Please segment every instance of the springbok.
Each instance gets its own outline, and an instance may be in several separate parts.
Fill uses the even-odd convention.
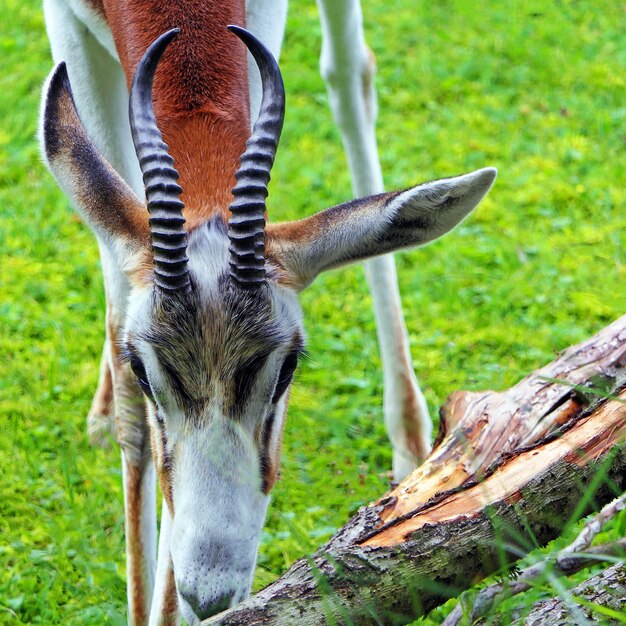
[[[113,412],[122,456],[130,624],[176,624],[179,609],[190,624],[238,602],[249,593],[259,537],[272,488],[276,482],[290,384],[304,345],[302,315],[297,296],[320,272],[364,259],[374,300],[384,366],[386,424],[393,447],[394,477],[403,478],[427,453],[430,446],[430,419],[412,369],[392,258],[384,253],[429,242],[453,228],[478,204],[495,180],[494,168],[384,194],[374,131],[376,111],[372,58],[364,44],[359,1],[318,0],[324,40],[320,65],[348,154],[355,195],[365,196],[295,222],[265,225],[267,186],[283,122],[284,89],[277,63],[286,13],[285,0],[180,0],[176,2],[92,0],[43,0],[55,67],[43,91],[42,146],[48,167],[96,235],[101,254],[107,301],[106,339],[99,382],[88,422],[93,436]],[[155,467],[164,499],[157,564]],[[250,137],[250,111],[259,112]],[[246,47],[253,56],[248,73]]]

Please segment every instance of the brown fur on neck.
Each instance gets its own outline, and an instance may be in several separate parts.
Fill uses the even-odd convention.
[[[141,56],[156,38],[171,28],[179,28],[181,32],[166,51],[156,73],[154,85],[154,107],[158,123],[180,175],[186,219],[190,230],[217,214],[226,219],[236,169],[250,131],[248,76],[245,46],[225,29],[228,24],[245,25],[245,5],[243,0],[232,2],[210,2],[206,0],[103,0],[104,13],[112,31],[117,50],[129,85]]]

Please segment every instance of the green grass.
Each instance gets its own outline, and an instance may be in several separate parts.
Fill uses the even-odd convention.
[[[397,256],[415,366],[434,414],[449,392],[458,389],[502,389],[553,358],[556,352],[596,332],[626,310],[624,234],[626,230],[626,49],[623,44],[626,14],[621,3],[610,0],[492,2],[483,6],[467,1],[368,0],[364,5],[367,38],[378,59],[379,116],[378,135],[388,189],[489,165],[500,168],[496,186],[474,216],[448,237],[425,248]],[[123,515],[118,451],[93,451],[87,446],[84,421],[96,382],[104,325],[104,301],[96,245],[40,162],[35,134],[40,86],[51,66],[39,1],[3,0],[0,42],[0,355],[0,624],[124,624],[125,618]],[[371,305],[360,266],[322,276],[303,296],[311,358],[299,369],[286,432],[282,479],[276,487],[260,549],[256,587],[269,582],[298,557],[313,550],[357,508],[387,490],[391,457],[381,417],[381,373]],[[270,212],[273,220],[303,216],[350,197],[350,185],[339,136],[331,120],[324,86],[318,74],[319,26],[313,1],[297,0],[292,3],[282,61],[288,96],[287,119],[271,187]],[[501,620],[533,597],[527,593],[501,608]],[[625,515],[605,533],[605,539],[624,531]],[[446,606],[420,623],[440,623]]]

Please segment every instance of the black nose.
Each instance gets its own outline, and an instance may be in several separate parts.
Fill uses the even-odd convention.
[[[235,595],[234,591],[216,597],[210,596],[205,597],[189,592],[181,591],[180,594],[188,604],[199,619],[203,620],[229,608]]]

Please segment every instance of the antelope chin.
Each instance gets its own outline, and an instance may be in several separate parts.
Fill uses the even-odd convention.
[[[241,597],[233,596],[231,597],[225,596],[212,602],[210,601],[203,605],[191,604],[179,593],[178,596],[178,605],[182,616],[190,626],[197,626],[201,624],[201,621],[217,614],[235,605],[244,600],[247,594],[242,595]]]

